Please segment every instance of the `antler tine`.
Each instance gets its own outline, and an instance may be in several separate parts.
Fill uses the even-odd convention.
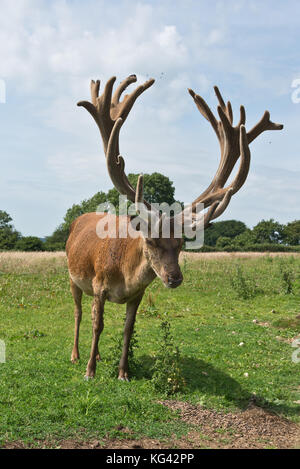
[[[138,178],[136,189],[135,203],[136,211],[140,210],[139,209],[138,203],[139,204],[143,203],[143,174],[141,173]]]
[[[219,206],[219,201],[215,201],[210,207],[205,214],[204,211],[201,212],[200,217],[197,221],[193,221],[191,225],[192,228],[196,231],[201,227],[206,228],[209,226],[210,222],[214,217],[214,215],[218,206]],[[182,216],[182,214],[180,214],[176,217]]]
[[[144,201],[143,188],[143,174],[141,173],[138,178],[136,189],[135,202],[135,208],[136,212],[139,216],[142,219],[148,223],[149,219],[149,215],[154,215],[159,216],[159,213],[152,209],[150,205],[149,204],[148,208]]]
[[[91,96],[93,105],[96,106],[97,102],[97,99],[99,95],[100,84],[100,80],[96,80],[96,82],[93,80],[91,80],[90,89],[91,87]]]
[[[250,144],[258,135],[259,135],[266,130],[281,130],[285,127],[281,124],[273,123],[270,119],[270,115],[269,111],[266,110],[260,121],[248,132],[248,140]]]
[[[97,98],[97,105],[99,112],[99,114],[102,114],[102,118],[110,118],[109,120],[111,120],[110,110],[111,110],[112,93],[113,86],[116,80],[116,76],[112,76],[107,82],[105,86],[104,91],[101,97]]]
[[[214,217],[214,214],[219,204],[219,202],[214,202],[216,203],[212,204],[208,211],[205,213],[204,218],[204,229],[207,228],[210,222]]]
[[[213,216],[209,219],[212,220],[218,218],[226,209],[230,202],[231,198],[233,194],[233,189],[229,187],[223,198],[221,202],[217,204],[216,210],[214,211]]]
[[[218,138],[220,140],[220,136],[218,126],[218,122],[211,110],[204,99],[200,96],[195,93],[192,89],[188,89],[189,94],[192,96],[197,107],[200,112],[211,124]]]
[[[241,125],[245,125],[246,121],[246,113],[245,109],[243,105],[241,105],[240,108],[240,119],[238,124],[237,127],[240,127]]]
[[[104,91],[99,97],[100,81],[91,81],[91,102],[87,101],[80,101],[76,104],[85,108],[93,117],[101,133],[105,153],[106,153],[109,139],[111,133],[115,122],[118,118],[122,118],[125,121],[134,103],[139,95],[154,83],[154,79],[150,79],[138,87],[131,93],[125,96],[124,100],[120,103],[120,98],[122,93],[129,85],[137,80],[136,75],[131,75],[124,80],[123,80],[116,90],[112,97],[112,91],[116,78],[115,76],[111,77],[107,82],[105,86]]]
[[[233,122],[233,115],[231,103],[229,100],[227,103],[226,110],[227,108],[227,115],[231,125]]]
[[[132,74],[126,78],[120,83],[115,92],[112,99],[112,103],[114,103],[114,105],[117,105],[120,99],[121,95],[126,88],[131,84],[137,81],[137,78],[135,74]]]
[[[238,191],[242,186],[246,180],[249,171],[251,155],[249,147],[247,135],[245,126],[241,124],[240,129],[240,136],[239,140],[240,156],[241,160],[240,161],[240,166],[236,177],[230,186],[233,190],[232,195]]]
[[[221,94],[218,87],[216,86],[214,86],[214,90],[217,98],[219,102],[219,104],[222,108],[224,111],[226,108],[225,103]]]
[[[233,119],[232,107],[230,101],[227,102],[227,104],[226,106],[223,98],[217,86],[214,86],[214,90],[216,95],[219,102],[219,104],[227,118],[231,125],[233,121]]]
[[[139,96],[154,83],[155,79],[150,79],[143,84],[139,86],[130,94],[125,96],[123,100],[120,104],[122,108],[122,117],[125,121],[134,103],[138,97]]]

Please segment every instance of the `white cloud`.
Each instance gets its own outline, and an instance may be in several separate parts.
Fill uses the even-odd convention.
[[[186,89],[190,87],[203,96],[216,110],[216,101],[213,95],[212,84],[219,84],[224,96],[232,99],[236,115],[240,101],[246,104],[250,121],[259,118],[267,106],[271,105],[272,116],[278,116],[288,125],[280,135],[264,137],[253,145],[253,162],[247,187],[235,198],[233,207],[237,207],[236,218],[244,216],[246,206],[253,220],[265,210],[272,214],[272,199],[284,209],[287,201],[290,208],[298,193],[294,183],[290,183],[290,192],[286,192],[292,172],[280,179],[280,171],[274,175],[278,191],[266,206],[251,208],[252,198],[257,199],[254,191],[261,191],[261,200],[268,201],[274,184],[266,167],[271,160],[279,170],[299,169],[299,107],[290,103],[291,83],[298,69],[297,58],[299,32],[297,24],[299,5],[291,0],[281,7],[269,2],[227,0],[216,2],[195,0],[154,2],[146,0],[122,0],[111,2],[104,0],[87,0],[83,2],[35,0],[18,0],[17,5],[8,0],[1,0],[2,14],[0,20],[0,77],[7,81],[7,104],[2,108],[1,153],[13,152],[15,164],[14,171],[15,181],[23,181],[24,156],[29,154],[28,171],[34,174],[42,170],[44,187],[54,195],[56,187],[65,207],[76,187],[77,201],[87,196],[89,191],[106,190],[109,184],[99,134],[94,122],[85,110],[75,107],[78,100],[89,99],[89,82],[91,78],[101,78],[101,90],[108,78],[116,73],[118,81],[132,73],[137,73],[139,83],[154,75],[156,84],[139,98],[121,133],[121,149],[126,158],[126,171],[163,172],[174,180],[180,200],[195,198],[209,182],[218,165],[218,145],[209,125],[200,115]],[[10,180],[12,167],[7,158],[3,166],[3,174]],[[17,127],[19,137],[13,143],[5,141]],[[253,182],[258,173],[257,160],[263,168],[258,179]],[[31,202],[37,198],[38,184]],[[19,204],[17,196],[10,204]],[[60,221],[53,218],[53,227]],[[30,191],[29,181],[26,190]]]

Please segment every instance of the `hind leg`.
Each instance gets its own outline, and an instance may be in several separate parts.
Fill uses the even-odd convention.
[[[82,298],[82,291],[70,278],[70,284],[71,290],[74,300],[75,305],[74,314],[75,325],[74,332],[74,343],[72,352],[71,356],[71,360],[74,364],[77,360],[79,360],[79,350],[78,346],[79,340],[79,332],[82,315],[82,308],[81,304]]]

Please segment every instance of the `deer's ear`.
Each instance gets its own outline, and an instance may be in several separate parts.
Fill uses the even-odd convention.
[[[150,235],[151,227],[148,225],[149,224],[139,217],[135,215],[131,215],[133,216],[129,216],[129,224],[131,227],[131,229],[137,232],[139,232],[142,237],[146,238]]]
[[[131,215],[129,216],[130,220],[129,223],[130,223],[133,229],[137,231],[141,231],[141,223],[136,221],[137,218],[136,215]],[[134,219],[135,221],[135,222],[133,221]]]

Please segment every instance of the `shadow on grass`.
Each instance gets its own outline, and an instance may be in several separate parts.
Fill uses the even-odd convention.
[[[204,394],[218,396],[223,396],[226,400],[231,402],[236,406],[240,408],[245,408],[249,402],[251,395],[248,391],[244,390],[238,382],[222,371],[215,368],[210,364],[200,359],[192,358],[182,357],[180,361],[182,370],[182,374],[187,386],[187,392],[197,390]],[[152,370],[155,358],[145,355],[139,358],[139,366],[134,368],[133,373],[136,379],[152,379]]]
[[[288,417],[299,416],[299,408],[283,403],[276,403],[270,402],[262,396],[257,395],[253,396],[250,392],[242,387],[240,383],[221,370],[216,368],[212,365],[200,359],[188,357],[181,357],[181,363],[182,373],[187,386],[186,395],[191,391],[199,391],[204,394],[211,396],[219,396],[239,409],[244,410],[252,403],[269,411]],[[134,373],[135,379],[152,379],[152,370],[154,363],[154,358],[147,355],[139,357],[139,366],[135,368]]]
[[[186,381],[188,389],[192,391],[198,390],[205,394],[223,397],[226,401],[231,402],[236,406],[242,409],[247,407],[252,395],[240,385],[241,384],[221,370],[216,368],[210,364],[200,359],[182,357],[181,363],[183,375]]]

